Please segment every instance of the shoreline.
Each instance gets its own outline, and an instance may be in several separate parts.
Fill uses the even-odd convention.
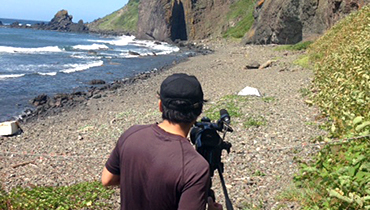
[[[10,137],[0,137],[1,151],[0,179],[5,190],[9,190],[16,186],[28,187],[33,185],[54,186],[69,185],[85,181],[99,180],[102,168],[107,158],[121,133],[134,124],[148,124],[161,121],[156,93],[162,81],[170,74],[182,72],[195,75],[202,85],[205,97],[209,101],[204,108],[206,110],[218,103],[222,102],[227,95],[234,95],[246,86],[255,87],[262,93],[263,97],[248,97],[240,102],[241,117],[230,117],[234,132],[226,136],[226,140],[232,143],[231,153],[222,157],[225,167],[224,176],[230,197],[235,208],[243,209],[247,203],[258,205],[262,202],[264,208],[270,209],[284,202],[275,200],[276,195],[290,184],[299,164],[295,159],[297,155],[307,159],[318,149],[308,147],[293,150],[275,149],[294,147],[307,143],[321,132],[317,126],[306,123],[314,121],[318,111],[313,107],[307,106],[298,90],[308,87],[313,76],[312,71],[292,64],[292,61],[300,56],[302,52],[293,52],[273,51],[274,46],[256,46],[252,45],[242,46],[236,43],[216,42],[203,43],[214,49],[214,53],[192,57],[165,70],[152,75],[147,79],[141,79],[131,84],[112,90],[104,91],[105,97],[91,99],[71,109],[20,125],[24,131],[21,135]],[[268,60],[277,60],[272,66],[261,70],[245,68],[247,64],[253,62],[263,63]],[[245,127],[245,120],[254,117],[262,117],[267,124],[257,127]],[[223,203],[223,195],[218,176],[214,176],[213,186],[217,199]],[[117,194],[110,202],[116,209],[119,205],[119,198]],[[14,168],[13,165],[32,160],[32,163]],[[287,203],[290,209],[300,209],[296,203]],[[273,100],[266,102],[268,98]]]
[[[24,109],[14,115],[3,120],[5,122],[14,120],[23,123],[36,120],[34,118],[43,118],[49,115],[54,115],[59,113],[63,110],[68,110],[81,103],[83,103],[92,98],[98,98],[102,96],[106,90],[114,90],[126,85],[132,84],[134,82],[141,79],[148,79],[152,75],[170,68],[177,64],[185,61],[190,57],[213,53],[212,49],[207,48],[203,45],[198,45],[188,42],[177,42],[172,45],[179,47],[181,56],[169,63],[166,63],[162,66],[157,66],[151,70],[141,72],[129,77],[124,77],[113,81],[91,80],[88,84],[89,86],[85,88],[77,90],[73,90],[52,94],[41,93],[33,98],[29,98],[27,104],[24,105]]]

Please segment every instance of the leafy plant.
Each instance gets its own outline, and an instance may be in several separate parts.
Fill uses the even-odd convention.
[[[322,37],[312,44],[309,50],[310,59],[315,63],[315,74],[314,85],[315,93],[312,98],[315,104],[319,106],[325,115],[329,116],[332,123],[327,125],[331,132],[333,137],[339,137],[355,135],[369,135],[370,125],[370,61],[370,6],[362,8],[359,12],[350,15],[335,26]]]
[[[361,139],[337,145],[329,145],[322,149],[313,164],[303,164],[299,174],[295,178],[297,186],[312,189],[310,196],[314,198],[307,201],[306,205],[319,209],[329,208],[334,209],[370,209],[370,138],[363,138]]]
[[[349,138],[349,142],[344,142],[326,145],[318,154],[312,162],[303,162],[300,171],[295,177],[295,181],[300,193],[288,199],[293,200],[297,197],[305,209],[370,209],[370,139],[369,135],[370,127],[370,51],[370,7],[366,6],[359,11],[348,16],[337,24],[323,36],[310,46],[308,50],[309,61],[315,64],[314,70],[315,74],[310,103],[319,106],[324,116],[328,118],[327,122],[322,128],[329,131],[329,136],[317,138],[329,142],[334,138]]]

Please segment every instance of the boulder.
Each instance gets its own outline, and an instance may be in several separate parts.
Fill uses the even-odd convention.
[[[42,94],[38,96],[33,99],[30,100],[30,103],[35,106],[39,106],[47,103],[49,99],[49,98],[46,94]]]
[[[93,79],[95,80],[92,80],[87,84],[92,85],[98,85],[105,84],[107,83],[103,80],[97,79]]]

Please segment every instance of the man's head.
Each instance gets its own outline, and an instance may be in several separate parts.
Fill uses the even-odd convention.
[[[204,100],[203,97],[203,93],[201,85],[195,76],[190,76],[186,74],[173,74],[165,79],[162,83],[160,89],[159,95],[162,103],[162,118],[171,122],[178,123],[191,123],[195,121],[200,114],[201,114]]]

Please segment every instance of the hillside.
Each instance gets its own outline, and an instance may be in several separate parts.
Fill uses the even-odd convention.
[[[134,34],[136,33],[138,16],[138,8],[139,0],[130,0],[127,5],[120,9],[108,15],[93,22],[88,24],[88,26],[91,32],[98,32],[113,33],[111,32],[120,33],[127,33]]]
[[[283,44],[290,44],[299,42],[306,39],[312,39],[323,33],[341,19],[352,12],[357,10],[370,2],[370,0],[333,0],[323,1],[293,0],[211,0],[200,0],[196,1],[186,0],[181,1],[175,0],[170,1],[158,0],[130,0],[126,6],[105,17],[93,22],[89,26],[91,31],[110,31],[131,33],[142,39],[152,39],[169,41],[182,40],[192,40],[226,38],[243,38],[243,43],[266,44],[270,43]]]

